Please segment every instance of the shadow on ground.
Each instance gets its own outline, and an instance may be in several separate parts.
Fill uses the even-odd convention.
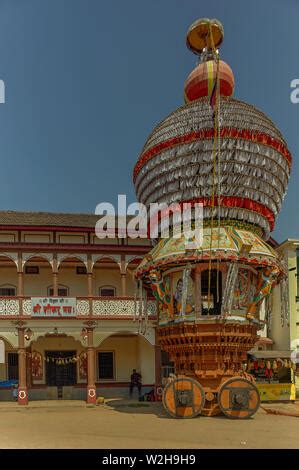
[[[124,413],[145,414],[150,414],[155,415],[160,418],[166,418],[171,419],[164,409],[162,402],[140,402],[133,399],[115,398],[117,399],[109,399],[105,400],[105,407],[112,409],[116,411]]]
[[[166,418],[171,420],[175,419],[168,414],[165,410],[163,406],[162,402],[140,402],[136,400],[132,399],[122,398],[115,398],[111,399],[106,399],[104,406],[105,408],[112,409],[119,412],[131,414],[148,414],[155,415],[159,418],[165,419]],[[209,417],[201,415],[191,419],[205,418],[204,419],[228,420],[232,420],[223,414],[220,414],[215,416]],[[266,410],[261,406],[257,413],[262,414],[266,414]],[[255,415],[246,419],[248,422],[254,419]]]

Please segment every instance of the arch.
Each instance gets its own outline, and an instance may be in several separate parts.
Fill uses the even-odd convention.
[[[121,257],[120,255],[106,254],[100,254],[98,255],[92,255],[92,269],[93,269],[95,264],[100,261],[104,259],[109,259],[116,263],[118,266],[120,270],[121,268]]]
[[[40,258],[48,262],[52,270],[53,268],[53,258],[52,254],[40,253],[26,253],[22,255],[22,266],[23,270],[24,268],[27,263],[28,262],[34,260],[34,258],[40,259],[38,258]]]
[[[13,343],[2,334],[0,336],[0,340],[3,341],[5,347],[5,343],[6,343],[13,349],[17,348],[16,347]]]
[[[107,332],[99,332],[95,331],[94,336],[94,343],[96,348],[100,347],[103,342],[110,337],[121,335],[128,335],[142,338],[144,341],[152,346],[155,346],[155,332],[153,328],[148,329],[152,330],[152,334],[144,335],[137,331],[138,330],[128,329],[124,328],[119,330]]]
[[[124,326],[115,331],[105,332],[100,338],[95,335],[96,357],[97,369],[99,366],[99,354],[102,352],[114,352],[114,368],[113,373],[115,382],[128,382],[134,368],[140,372],[142,377],[143,384],[155,384],[155,347],[147,336],[145,337],[139,333],[137,329],[129,328]]]
[[[34,333],[30,342],[36,344],[40,340],[44,338],[46,339],[50,339],[61,338],[61,337],[66,338],[71,338],[82,346],[82,344],[79,338],[80,334],[80,332],[73,332],[63,331],[64,329],[63,327],[61,328],[58,327],[58,331],[57,334],[52,334],[51,330],[47,331],[46,330],[38,331],[34,332]],[[53,329],[55,328],[54,326]]]
[[[14,266],[15,264],[16,270],[18,267],[18,254],[16,253],[0,253],[0,260],[1,262],[1,258],[6,258],[13,262]]]
[[[87,254],[85,257],[77,254],[62,254],[58,260],[59,264],[57,266],[57,282],[63,287],[69,287],[69,296],[73,297],[88,296],[88,289],[89,285],[87,281],[89,281],[87,276],[81,277],[76,276],[81,273],[77,271],[78,266],[85,267],[87,273],[88,271]],[[50,280],[49,284],[52,282]]]
[[[81,263],[88,269],[87,255],[83,254],[58,254],[57,257],[57,267],[60,268],[63,262],[68,261],[66,260],[74,259],[80,262]]]
[[[0,253],[1,273],[2,273],[1,280],[1,286],[2,290],[0,294],[1,297],[15,297],[18,292],[18,268],[17,264],[13,258],[4,253]],[[6,291],[3,289],[11,289]]]
[[[136,260],[140,260],[140,263],[143,259],[143,257],[139,255],[135,255],[129,256],[126,255],[125,260],[125,269],[127,269],[132,262]]]
[[[92,271],[94,282],[94,287],[97,296],[100,287],[109,285],[115,287],[116,292],[115,296],[121,295],[122,289],[121,267],[118,262],[118,258],[109,255],[101,255],[97,258],[92,267]]]

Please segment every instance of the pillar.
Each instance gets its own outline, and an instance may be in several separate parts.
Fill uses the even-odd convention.
[[[22,257],[22,253],[18,253],[18,260],[17,264],[18,276],[18,282],[17,295],[21,297],[24,295],[24,279],[23,272]]]
[[[121,296],[124,297],[127,295],[126,288],[126,268],[127,268],[125,255],[121,255],[120,269],[121,279]]]
[[[201,314],[201,282],[200,269],[196,266],[194,273],[194,290],[195,310],[195,318],[199,318]]]
[[[92,311],[92,297],[94,296],[93,273],[93,267],[92,256],[89,254],[88,253],[87,260],[87,294],[89,298],[90,306],[90,314]]]
[[[125,297],[126,295],[126,273],[121,273],[121,288],[122,296]]]
[[[19,364],[18,362],[19,375],[18,398],[18,405],[28,405],[28,393],[26,377],[26,352],[24,334],[25,329],[22,327],[18,327],[18,356]]]
[[[87,274],[87,285],[88,293],[88,297],[93,297],[93,283],[92,274],[93,273],[89,272]]]
[[[96,396],[95,375],[95,352],[93,344],[93,328],[87,328],[87,403],[92,404],[96,404]]]
[[[155,390],[156,400],[160,400],[162,397],[161,388],[162,380],[161,373],[162,375],[161,364],[161,349],[158,343],[157,338],[157,334],[155,331]]]
[[[53,275],[53,296],[58,296],[58,274],[57,272],[53,272],[52,277]]]
[[[18,272],[18,284],[17,295],[21,297],[24,295],[24,278],[22,270],[21,272]]]
[[[53,267],[52,278],[53,292],[53,296],[58,296],[58,273],[57,260],[57,256],[55,253],[53,256]]]

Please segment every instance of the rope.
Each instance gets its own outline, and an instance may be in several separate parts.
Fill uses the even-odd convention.
[[[216,66],[215,95],[214,127],[213,158],[213,168],[212,191],[211,203],[212,209],[211,213],[210,236],[210,253],[208,273],[208,312],[210,309],[211,275],[212,267],[212,243],[213,239],[214,217],[215,198],[216,176],[217,174],[217,194],[218,216],[218,250],[220,245],[220,196],[221,192],[220,177],[220,129],[219,131],[220,124],[219,120],[220,94],[219,60],[219,55],[217,54],[212,33],[211,24],[209,24],[209,30],[213,53],[216,62]],[[219,302],[219,260],[217,260],[217,277],[216,281],[217,295],[217,302]]]

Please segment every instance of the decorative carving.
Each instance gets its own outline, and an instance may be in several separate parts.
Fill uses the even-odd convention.
[[[22,302],[22,311],[23,315],[31,315],[32,309],[32,304],[31,299],[24,299]]]
[[[19,315],[19,301],[15,299],[1,299],[0,302],[0,315]]]
[[[113,299],[109,300],[92,300],[92,312],[94,315],[113,316],[134,316],[135,308],[135,301],[132,299]],[[22,302],[21,313],[20,309],[19,299],[1,299],[0,301],[0,316],[11,315],[9,316],[15,315],[16,316],[21,314],[25,316],[31,316],[32,310],[32,303],[31,299],[23,299]],[[76,306],[76,314],[79,316],[89,316],[91,313],[89,300],[85,299],[77,299]],[[147,305],[148,316],[157,316],[157,306],[155,301],[149,300],[146,305]]]
[[[114,316],[134,316],[135,308],[135,304],[134,300],[93,300],[93,315]],[[156,307],[156,303],[153,301],[147,301],[148,315],[156,315],[157,311]]]
[[[89,301],[87,300],[77,300],[76,306],[77,314],[78,315],[88,315],[90,314]]]

